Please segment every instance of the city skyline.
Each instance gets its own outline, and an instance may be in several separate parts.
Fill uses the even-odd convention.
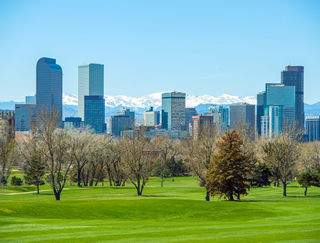
[[[288,65],[300,65],[305,67],[305,102],[309,104],[319,102],[316,86],[320,79],[317,65],[320,60],[320,48],[318,44],[320,37],[320,31],[317,24],[320,20],[318,13],[320,3],[316,1],[298,2],[282,1],[231,3],[217,3],[206,1],[202,3],[183,2],[151,3],[142,1],[138,4],[127,2],[123,4],[116,2],[77,2],[77,10],[69,22],[69,12],[74,6],[73,1],[55,3],[35,1],[24,3],[12,1],[2,1],[0,11],[0,32],[7,37],[0,40],[0,50],[2,57],[0,64],[4,71],[0,72],[0,82],[5,88],[0,90],[0,100],[23,100],[25,95],[34,95],[36,91],[34,81],[36,77],[34,69],[36,61],[43,56],[56,58],[63,69],[64,93],[77,94],[77,67],[82,64],[94,62],[105,64],[105,95],[125,95],[135,97],[166,90],[178,90],[195,95],[207,94],[217,96],[224,94],[236,95],[241,97],[255,96],[258,91],[263,89],[265,83],[277,83],[281,78],[281,70]],[[46,8],[58,12],[59,18],[45,19]],[[14,71],[17,55],[22,63],[19,73]],[[299,28],[299,34],[294,30]]]

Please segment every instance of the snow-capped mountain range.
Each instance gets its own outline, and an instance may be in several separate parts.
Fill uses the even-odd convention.
[[[160,92],[152,94],[146,95],[138,98],[121,95],[113,96],[105,95],[106,104],[105,102],[106,107],[114,108],[119,106],[130,107],[134,109],[143,108],[148,108],[152,105],[155,109],[161,106],[161,96],[163,92]],[[243,102],[251,104],[256,104],[256,99],[254,96],[250,96],[242,98],[238,96],[234,96],[226,94],[216,97],[208,95],[195,96],[193,95],[187,95],[186,100],[186,107],[195,107],[201,104],[221,104],[225,105],[237,103],[241,103]],[[63,94],[63,105],[78,105],[78,99],[76,95]]]

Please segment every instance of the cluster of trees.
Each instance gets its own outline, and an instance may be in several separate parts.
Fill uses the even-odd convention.
[[[0,185],[6,185],[12,166],[21,160],[25,163],[26,170],[24,179],[26,184],[36,185],[39,194],[39,186],[46,182],[51,184],[56,200],[59,200],[62,191],[68,181],[76,182],[78,186],[97,186],[98,183],[107,179],[110,186],[122,186],[129,181],[136,187],[137,195],[141,195],[151,175],[161,177],[161,188],[164,184],[165,178],[172,176],[179,176],[190,174],[198,178],[200,186],[205,187],[205,198],[208,202],[211,196],[217,195],[232,200],[236,197],[239,201],[241,195],[246,195],[252,186],[266,186],[272,183],[276,186],[283,185],[283,196],[287,196],[286,187],[294,178],[299,177],[298,181],[305,189],[306,196],[308,186],[319,186],[320,162],[320,143],[301,143],[302,132],[296,128],[286,128],[285,132],[271,139],[258,138],[254,139],[254,134],[247,124],[239,123],[235,130],[224,132],[217,126],[213,127],[208,124],[203,124],[196,139],[174,140],[165,136],[161,137],[148,138],[143,127],[120,139],[115,139],[108,135],[97,135],[87,128],[70,130],[59,128],[59,114],[54,110],[47,110],[43,109],[32,123],[31,135],[23,143],[18,144],[8,134],[8,128],[4,125],[0,125]]]

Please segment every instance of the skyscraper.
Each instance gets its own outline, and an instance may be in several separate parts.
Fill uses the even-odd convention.
[[[230,105],[230,128],[235,130],[237,123],[241,122],[249,123],[249,125],[250,129],[254,130],[255,122],[255,105],[253,105],[245,103],[241,103],[241,104],[234,105]]]
[[[130,117],[127,115],[118,115],[114,116],[111,116],[109,119],[109,126],[110,130],[109,131],[113,136],[117,136],[118,138],[121,134],[121,131],[130,130],[132,129],[132,126]]]
[[[93,95],[87,95],[89,96],[84,96],[84,122],[85,126],[89,125],[94,131],[95,133],[99,133],[101,134],[106,132],[105,115],[105,100],[103,96]]]
[[[163,93],[162,96],[162,127],[163,129],[172,130],[185,130],[185,99],[186,95],[185,93],[177,92],[171,92],[169,93]]]
[[[43,57],[43,58],[39,59],[37,63],[36,70],[36,109],[39,109],[43,107],[48,109],[55,108],[59,113],[60,119],[62,122],[62,95],[63,91],[62,84],[62,71],[61,67],[57,64],[55,59]]]
[[[207,129],[207,130],[213,127],[213,116],[207,116],[199,115],[197,116],[193,116],[192,119],[192,134],[194,139],[197,139],[200,133],[201,133],[201,129]]]
[[[94,95],[103,96],[104,96],[104,65],[100,64],[96,64],[90,63],[91,64],[83,65],[79,65],[78,68],[78,116],[82,118],[83,121],[85,119],[84,114],[84,96]]]
[[[131,111],[129,110],[131,109],[127,109],[122,107],[119,112],[118,110],[116,113],[117,116],[129,116],[130,118],[130,120],[131,126],[135,125],[135,112]]]
[[[312,116],[307,116],[306,119],[306,133],[307,141],[309,142],[316,141],[320,141],[320,117],[319,115],[316,115]]]
[[[286,86],[294,86],[295,88],[295,119],[298,124],[301,128],[304,128],[305,113],[304,112],[304,67],[302,66],[286,66],[284,71],[281,72],[281,83],[285,85]]]
[[[261,135],[261,126],[262,118],[260,117],[264,116],[265,97],[265,92],[260,92],[257,96],[257,105],[256,122],[256,130],[258,135]]]
[[[31,123],[32,118],[35,114],[36,105],[30,104],[15,104],[15,131],[29,131],[30,129],[30,121]]]
[[[285,86],[282,84],[276,84],[268,83],[266,84],[265,99],[265,106],[283,106],[283,125],[293,126],[295,122],[295,87],[293,86]],[[264,116],[268,116],[269,112],[266,113],[266,109],[264,109]]]
[[[190,123],[191,125],[192,127],[192,118],[193,116],[197,116],[198,114],[196,108],[185,108],[185,127],[187,131],[189,128]]]
[[[260,127],[261,134],[269,138],[271,138],[278,134],[282,131],[283,125],[283,106],[273,106],[269,105],[271,106],[265,106],[264,116],[261,116],[261,129]]]
[[[257,108],[256,127],[258,135],[264,135],[269,137],[273,137],[273,133],[280,133],[284,126],[293,126],[295,123],[295,97],[296,93],[295,90],[295,86],[285,86],[284,84],[276,83],[267,83],[265,86],[265,92],[260,92],[257,96]]]
[[[154,112],[153,107],[150,107],[150,109],[146,111],[144,111],[144,123],[143,121],[144,126],[155,126],[159,124],[160,124],[160,113],[159,111],[155,111]]]
[[[229,120],[229,109],[222,107],[224,106],[211,105],[208,109],[208,110],[203,113],[206,116],[212,116],[213,118],[213,124],[218,125],[216,124],[220,124],[222,130],[226,130],[228,128]]]
[[[25,99],[25,104],[29,104],[36,105],[36,96],[26,96]]]

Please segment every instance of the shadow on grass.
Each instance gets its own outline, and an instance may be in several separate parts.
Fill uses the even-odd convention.
[[[308,196],[300,195],[289,196],[291,195],[287,196],[289,198],[315,198],[320,197],[320,195],[306,195]]]
[[[158,197],[169,198],[174,196],[172,195],[141,195],[141,197],[152,197],[156,198]],[[176,195],[173,197],[178,197],[180,196],[176,196]]]

